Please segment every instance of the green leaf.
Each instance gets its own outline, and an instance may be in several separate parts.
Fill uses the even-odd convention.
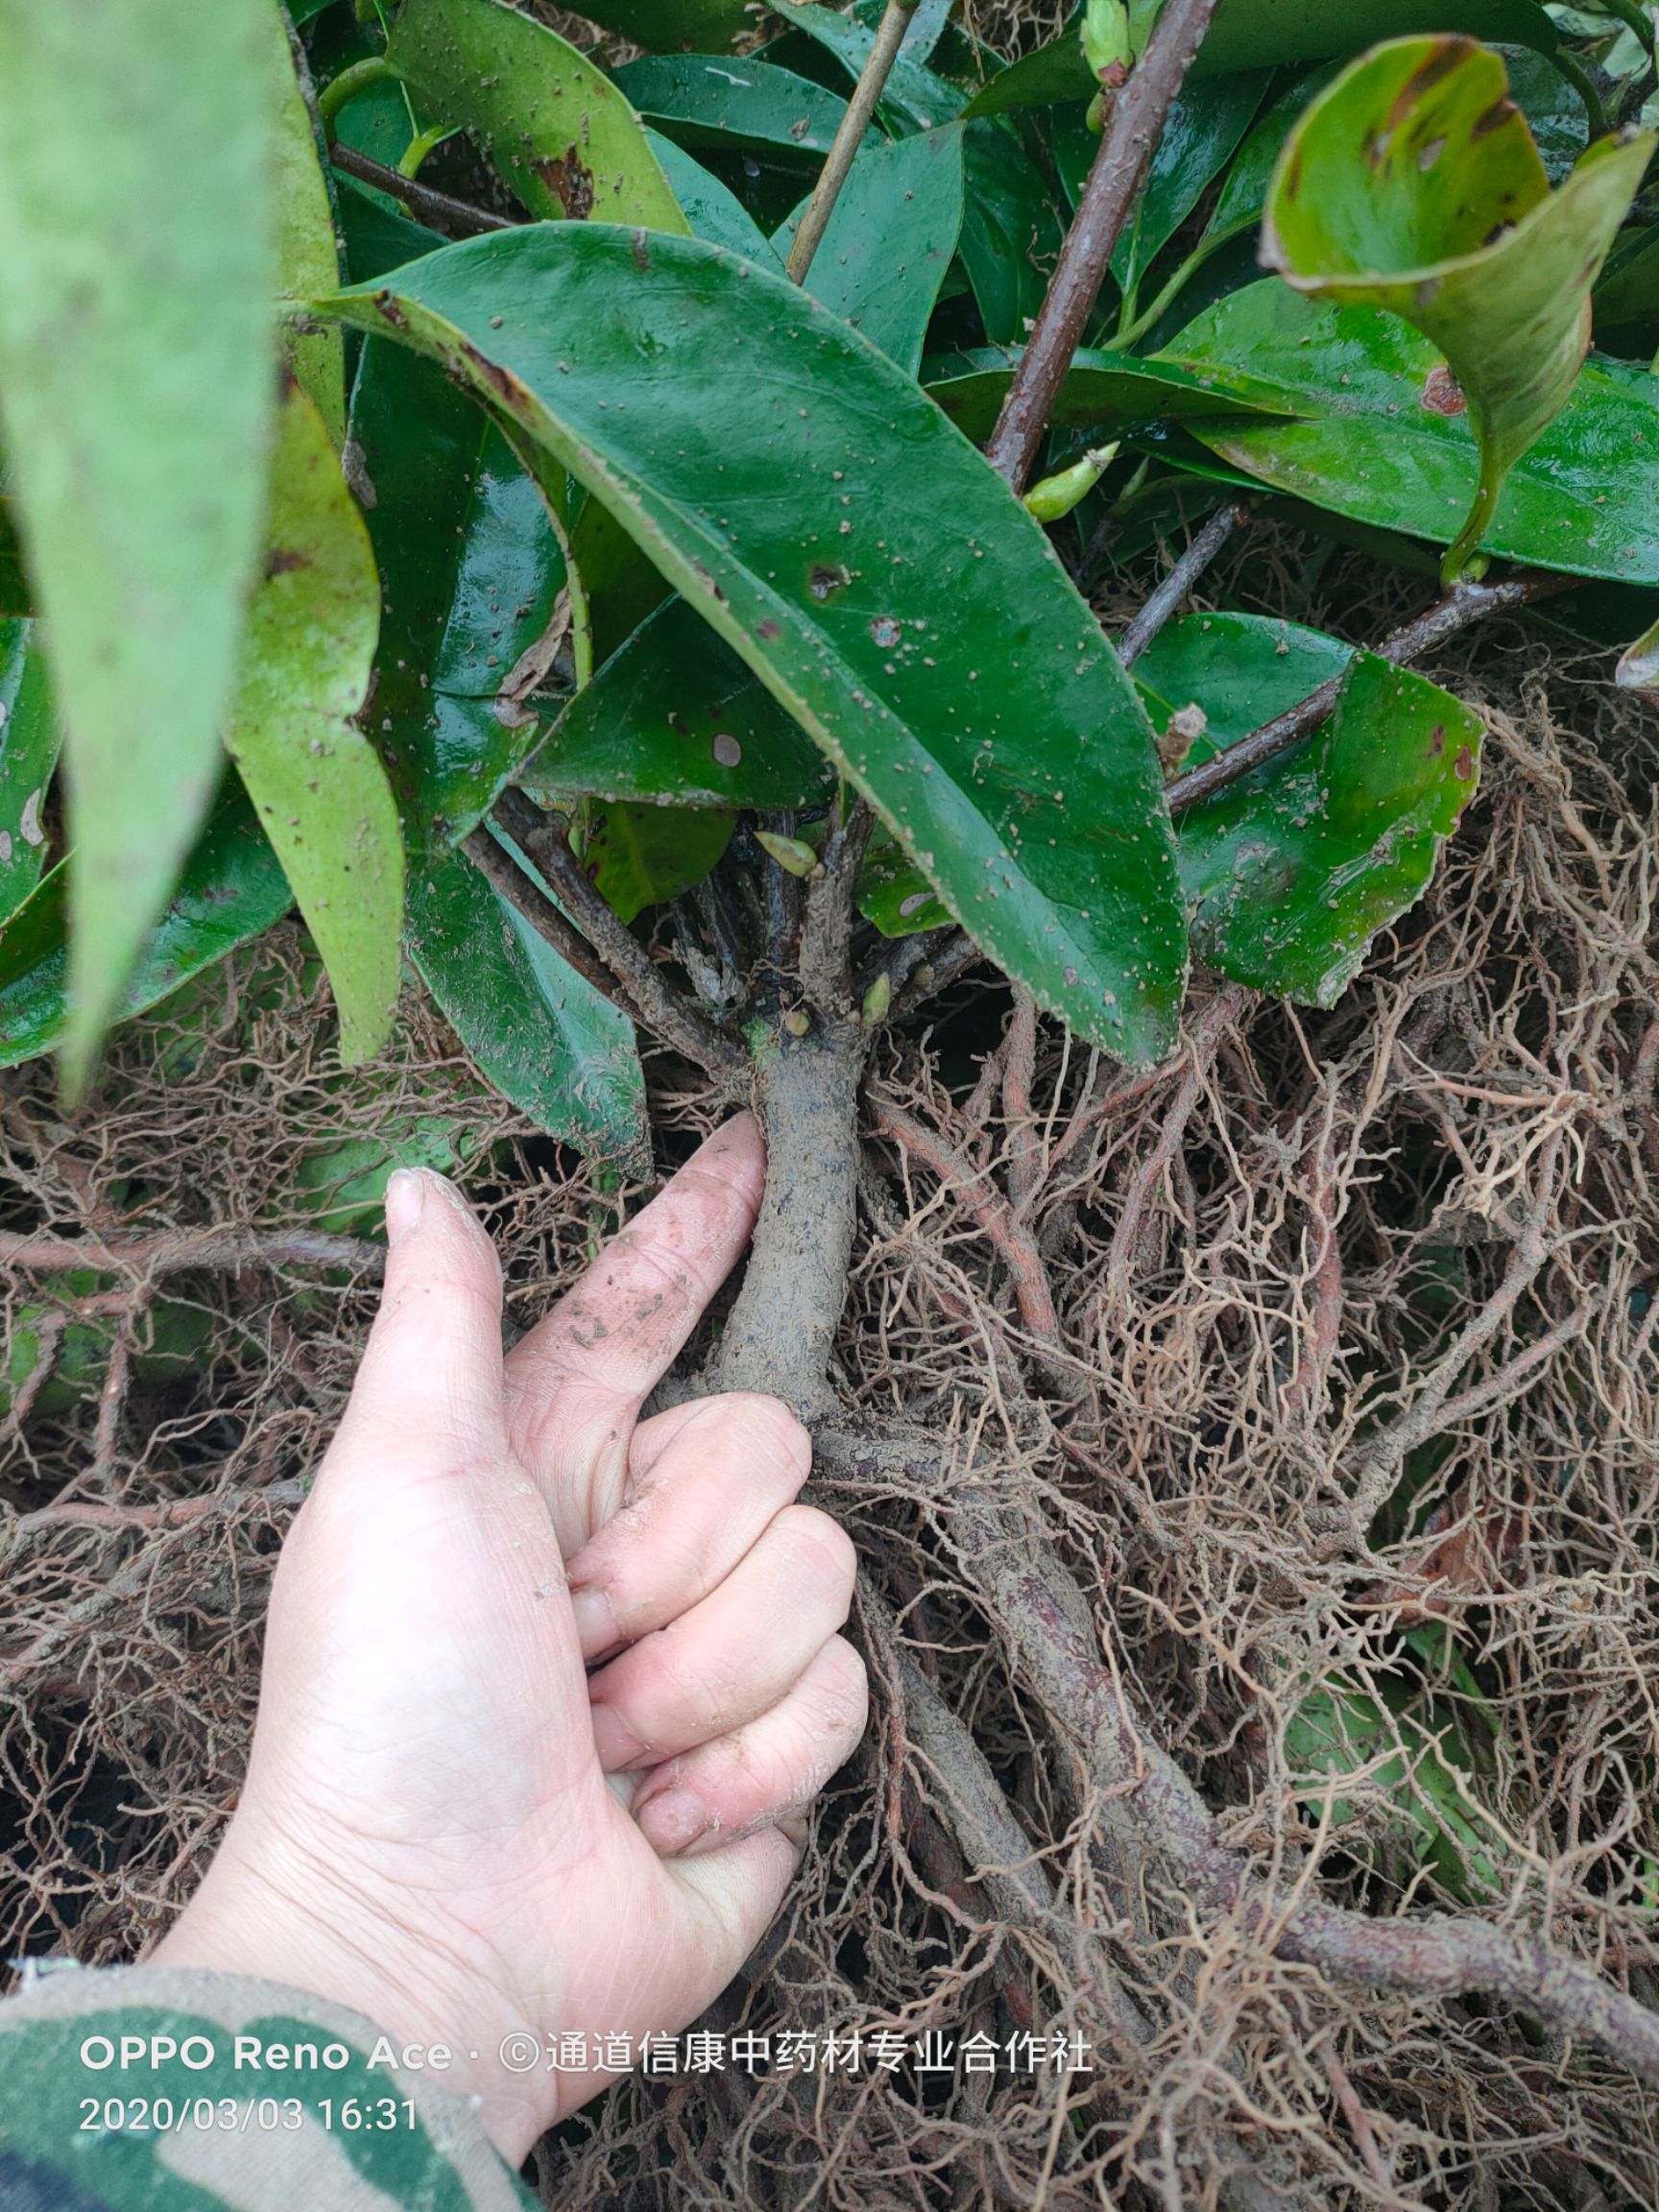
[[[12,914],[40,879],[47,846],[42,815],[60,747],[60,731],[48,689],[43,654],[30,618],[0,618],[0,919]]]
[[[1225,366],[1247,370],[1272,387],[1298,421],[1193,421],[1191,433],[1244,474],[1339,514],[1445,544],[1455,535],[1479,475],[1479,456],[1436,348],[1397,319],[1368,307],[1315,304],[1272,278],[1233,294],[1198,318],[1160,357],[1202,374]],[[1659,379],[1619,363],[1587,365],[1562,413],[1510,472],[1484,545],[1495,554],[1558,570],[1636,583],[1659,582]]]
[[[143,1011],[267,929],[288,910],[292,898],[284,874],[243,792],[232,784],[215,807],[174,889],[172,901],[145,940],[124,988],[118,1019]],[[11,1066],[48,1052],[62,1042],[69,1021],[69,862],[60,863],[47,874],[0,933],[0,1066]]]
[[[0,617],[32,615],[34,607],[15,529],[14,501],[0,489]],[[0,459],[0,482],[4,476],[4,463]]]
[[[1480,39],[1553,52],[1558,42],[1553,23],[1533,0],[1353,0],[1339,7],[1327,0],[1222,0],[1194,64],[1194,78],[1331,60],[1354,54],[1385,38],[1427,32],[1462,32]],[[1092,98],[1097,88],[1084,60],[1076,29],[1080,8],[1057,39],[1022,58],[993,79],[964,110],[971,117]]]
[[[687,48],[709,49],[725,46],[736,33],[753,29],[754,13],[746,0],[599,0],[579,12],[583,18],[613,32],[650,52],[669,52]]]
[[[1623,232],[1607,259],[1592,299],[1596,345],[1621,354],[1639,356],[1646,364],[1659,348],[1659,225],[1634,227]]]
[[[993,120],[972,122],[964,132],[967,202],[959,249],[989,342],[995,346],[1021,346],[1042,305],[1063,239],[1062,221],[1046,184],[1009,127]]]
[[[265,16],[275,111],[273,189],[277,235],[278,297],[285,301],[305,301],[338,284],[341,279],[334,220],[310,114],[297,78],[279,0],[266,0]],[[288,364],[320,411],[337,448],[344,439],[346,412],[344,338],[337,328],[302,329],[290,325],[282,337]]]
[[[622,921],[631,924],[647,906],[668,902],[706,878],[723,855],[736,823],[734,812],[621,802],[596,806],[583,845],[583,864],[603,897]]]
[[[462,1112],[417,1115],[400,1114],[373,1135],[353,1137],[301,1153],[294,1166],[293,1192],[322,1229],[336,1235],[374,1236],[382,1231],[385,1196],[392,1174],[398,1168],[426,1168],[454,1178],[476,1165],[489,1143]],[[469,1100],[475,1118],[477,1102]]]
[[[532,15],[503,0],[406,0],[388,47],[388,57],[421,100],[444,122],[465,127],[484,150],[498,174],[534,218],[604,220],[681,233],[686,223],[625,96],[598,67]]]
[[[1081,348],[1075,353],[1050,418],[1053,428],[1122,431],[1163,421],[1264,413],[1284,416],[1293,411],[1283,391],[1226,365],[1189,370],[1176,363]],[[1020,357],[1020,350],[984,348],[925,361],[921,375],[929,396],[972,441],[982,444],[991,434]]]
[[[637,1152],[644,1141],[643,1081],[631,1023],[559,957],[463,855],[455,854],[410,878],[406,940],[411,960],[475,1063],[493,1087],[550,1135],[604,1156]]]
[[[1591,327],[1590,290],[1658,141],[1652,133],[1598,140],[1553,195],[1525,119],[1508,98],[1502,58],[1460,37],[1391,41],[1351,66],[1306,111],[1286,144],[1268,199],[1262,255],[1297,289],[1317,300],[1383,308],[1404,318],[1440,348],[1466,403],[1482,460],[1475,502],[1443,565],[1448,585],[1462,573],[1485,535],[1508,471],[1561,411],[1588,350]]]
[[[535,227],[454,246],[397,276],[396,294],[345,294],[334,311],[430,350],[613,510],[643,549],[906,841],[959,921],[1046,1004],[1107,1048],[1138,1060],[1156,1057],[1171,1041],[1185,966],[1183,920],[1150,732],[1126,677],[1036,522],[918,388],[842,323],[790,286],[697,241],[637,236],[598,226]]]
[[[0,413],[67,741],[74,836],[75,1013],[65,1038],[66,1079],[78,1088],[212,793],[243,602],[257,554],[265,484],[275,242],[270,202],[268,0],[84,0],[74,6],[0,5],[0,80],[7,97],[0,141]]]
[[[859,910],[888,938],[898,938],[944,926],[952,919],[925,876],[892,833],[880,830],[871,837],[857,881],[856,898]]]
[[[349,1066],[373,1057],[389,1037],[398,988],[403,870],[397,809],[380,759],[352,721],[367,694],[378,633],[379,589],[368,535],[342,479],[339,462],[322,416],[299,385],[290,385],[281,410],[272,477],[265,572],[250,605],[225,741],[267,830],[327,969],[341,1019],[341,1057]]]
[[[793,808],[825,797],[834,779],[824,757],[747,666],[691,607],[676,596],[645,621],[575,697],[515,781],[540,803],[554,805],[581,796],[651,802],[671,801],[687,807]]]
[[[1232,162],[1205,231],[1205,242],[1212,247],[1258,224],[1264,209],[1272,177],[1289,131],[1327,79],[1325,71],[1299,78],[1277,96],[1256,121]]]
[[[1190,84],[1171,106],[1169,118],[1154,151],[1144,185],[1112,256],[1111,272],[1121,290],[1132,295],[1147,269],[1186,221],[1244,137],[1270,82],[1267,71],[1251,71]],[[1073,108],[1055,112],[1050,136],[1055,162],[1070,203],[1075,209],[1101,138]]]
[[[698,54],[644,58],[623,65],[614,72],[613,83],[647,121],[684,147],[763,153],[814,166],[832,142],[847,102],[836,94],[784,69],[757,60]],[[873,130],[866,140],[879,140]]]
[[[1439,853],[1478,785],[1482,730],[1479,715],[1425,679],[1313,633],[1258,616],[1189,616],[1167,626],[1137,664],[1137,678],[1174,708],[1195,703],[1207,712],[1209,743],[1195,757],[1225,748],[1346,668],[1346,678],[1334,714],[1310,741],[1178,819],[1180,867],[1196,953],[1233,979],[1306,1003],[1333,1005],[1358,972],[1372,938],[1409,908],[1431,880]]]
[[[919,370],[925,335],[942,284],[955,253],[964,213],[963,140],[959,125],[863,148],[854,159],[805,280],[810,294],[857,328],[911,376]],[[773,243],[785,259],[805,205],[804,202]]]
[[[650,129],[644,134],[685,214],[692,234],[736,252],[776,274],[782,269],[778,253],[754,218],[729,187],[672,140]]]
[[[386,198],[338,171],[331,170],[330,179],[339,209],[346,251],[347,273],[351,281],[362,282],[406,262],[419,258],[445,243],[441,234],[412,221],[395,209]]]
[[[540,736],[539,722],[502,721],[494,698],[518,659],[546,630],[565,576],[564,557],[541,493],[486,414],[429,363],[388,342],[373,339],[365,348],[352,397],[349,444],[382,586],[381,647],[369,726],[399,793],[410,848],[445,851],[473,829]]]
[[[884,119],[921,132],[954,119],[963,109],[965,96],[959,88],[934,73],[909,52],[910,36],[908,31],[888,77],[878,108]],[[830,53],[856,84],[875,42],[875,31],[852,14],[805,0],[774,0],[771,10]]]
[[[1359,1830],[1358,1855],[1387,1865],[1406,1854],[1407,1864],[1428,1860],[1445,1887],[1459,1899],[1500,1890],[1499,1843],[1472,1815],[1477,1805],[1461,1744],[1454,1717],[1438,1712],[1428,1728],[1410,1712],[1411,1693],[1398,1683],[1385,1683],[1382,1700],[1337,1677],[1304,1696],[1285,1727],[1285,1753],[1294,1770],[1317,1778],[1296,1788],[1299,1799],[1320,1814],[1329,1802],[1331,1827],[1338,1831]],[[1362,1776],[1364,1796],[1336,1794],[1334,1785]],[[1356,1837],[1343,1832],[1338,1839],[1345,1849],[1356,1850]]]
[[[1548,54],[1555,50],[1558,40],[1554,25],[1534,0],[1347,0],[1339,7],[1328,0],[1222,0],[1200,52],[1200,74],[1328,60],[1355,54],[1381,41],[1424,33],[1457,33],[1491,43],[1531,47]]]

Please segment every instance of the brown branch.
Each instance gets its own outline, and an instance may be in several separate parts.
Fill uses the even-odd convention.
[[[542,874],[571,920],[620,989],[636,1018],[716,1078],[730,1075],[745,1065],[742,1050],[673,990],[654,962],[605,901],[572,852],[565,828],[534,805],[523,794],[509,786],[496,801],[493,815]]]
[[[862,799],[855,799],[844,817],[836,820],[825,843],[818,867],[807,880],[798,965],[799,978],[805,995],[828,1020],[843,1020],[853,1011],[853,982],[850,959],[858,873],[875,822],[873,811]]]
[[[1335,709],[1346,675],[1333,678],[1298,704],[1263,725],[1222,753],[1169,781],[1164,795],[1172,813],[1207,801],[1309,736]],[[1407,666],[1451,637],[1498,612],[1519,608],[1571,589],[1577,579],[1536,571],[1495,584],[1459,586],[1444,600],[1370,650],[1382,660]]]
[[[1245,1858],[1218,1841],[1213,1817],[1193,1786],[1141,1723],[1117,1674],[1100,1661],[1094,1616],[1043,1531],[1023,1516],[1011,1532],[997,1499],[926,1451],[829,1432],[817,1438],[823,1457],[866,1479],[884,1456],[901,1460],[908,1479],[950,1506],[963,1558],[971,1562],[1017,1667],[1094,1774],[1102,1820],[1130,1819],[1144,1849],[1162,1859],[1196,1905],[1232,1915],[1280,1955],[1355,1985],[1424,1999],[1482,1992],[1499,1997],[1564,2033],[1579,2037],[1650,2084],[1659,2086],[1659,2018],[1579,1960],[1471,1915],[1380,1919],[1325,1905],[1298,1883],[1287,1892],[1254,1877]]]
[[[1017,493],[1024,488],[1061,388],[1171,108],[1215,11],[1217,0],[1166,0],[1143,53],[1125,84],[1113,95],[1102,139],[1051,282],[1007,394],[987,450],[987,458]]]
[[[453,198],[379,162],[336,138],[328,152],[333,167],[401,201],[413,213],[430,216],[448,225],[463,237],[521,227],[509,220]]]
[[[953,985],[984,957],[978,947],[967,932],[949,928],[934,934],[934,943],[922,963],[913,970],[902,992],[896,991],[890,1018],[895,1023],[903,1021],[930,998]]]
[[[485,826],[479,825],[464,841],[462,850],[496,891],[575,972],[632,1019],[637,1019],[637,1011],[621,990],[613,974],[589,945]]]
[[[787,276],[798,285],[805,281],[913,17],[916,0],[888,0],[878,31],[799,226],[785,264]]]
[[[337,1266],[378,1277],[385,1265],[385,1247],[367,1239],[307,1232],[267,1231],[228,1227],[192,1231],[168,1232],[132,1240],[107,1241],[95,1238],[70,1238],[48,1235],[0,1234],[0,1266],[38,1272],[84,1269],[151,1278],[195,1269],[232,1271],[254,1266],[274,1268],[296,1264]]]
[[[1125,668],[1132,666],[1180,609],[1238,527],[1249,518],[1249,504],[1241,501],[1221,506],[1208,519],[1127,627],[1117,646],[1118,660]]]

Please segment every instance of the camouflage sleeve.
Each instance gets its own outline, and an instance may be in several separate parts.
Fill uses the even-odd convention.
[[[143,1966],[96,1970],[69,1967],[35,1976],[21,1994],[0,2005],[0,2206],[7,2212],[517,2212],[535,2205],[488,2139],[470,2102],[443,2089],[440,2075],[409,2070],[370,2020],[290,1988],[230,1974]]]

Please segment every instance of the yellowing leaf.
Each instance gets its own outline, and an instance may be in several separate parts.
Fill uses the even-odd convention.
[[[533,216],[549,219],[595,219],[686,234],[688,227],[628,99],[601,69],[528,12],[499,0],[406,0],[388,51],[397,70],[446,122],[462,125],[476,138],[506,183]]]
[[[1312,103],[1286,143],[1268,198],[1262,257],[1299,290],[1316,299],[1385,308],[1409,322],[1445,354],[1452,376],[1443,404],[1467,409],[1479,447],[1479,482],[1469,516],[1444,562],[1448,583],[1461,575],[1492,521],[1506,473],[1562,410],[1586,355],[1591,330],[1590,291],[1654,149],[1652,132],[1597,141],[1554,194],[1524,116],[1509,99],[1503,59],[1465,37],[1440,36],[1391,41],[1358,60]]]
[[[291,384],[282,406],[273,474],[265,574],[250,607],[231,714],[224,736],[326,965],[342,1020],[342,1057],[350,1063],[372,1057],[389,1034],[398,983],[404,862],[397,809],[381,760],[349,718],[363,704],[378,634],[379,588],[366,530],[345,486],[325,424],[304,391]]]
[[[219,771],[218,735],[231,689],[242,607],[257,555],[266,482],[275,250],[271,212],[269,0],[0,0],[0,409],[24,542],[66,735],[72,840],[72,1013],[64,1044],[67,1082],[77,1090],[200,825]]]
[[[281,0],[265,0],[267,37],[274,82],[275,126],[273,140],[274,186],[278,259],[278,298],[285,301],[306,301],[340,280],[333,212],[322,170],[310,113],[297,79]],[[344,345],[338,328],[291,326],[284,334],[285,352],[292,370],[317,405],[337,446],[344,441],[346,413]]]

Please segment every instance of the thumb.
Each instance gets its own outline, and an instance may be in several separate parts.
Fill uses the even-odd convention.
[[[399,1169],[390,1180],[386,1205],[389,1252],[382,1300],[336,1442],[394,1450],[403,1463],[469,1465],[504,1454],[501,1267],[493,1246],[458,1190],[430,1171]]]

